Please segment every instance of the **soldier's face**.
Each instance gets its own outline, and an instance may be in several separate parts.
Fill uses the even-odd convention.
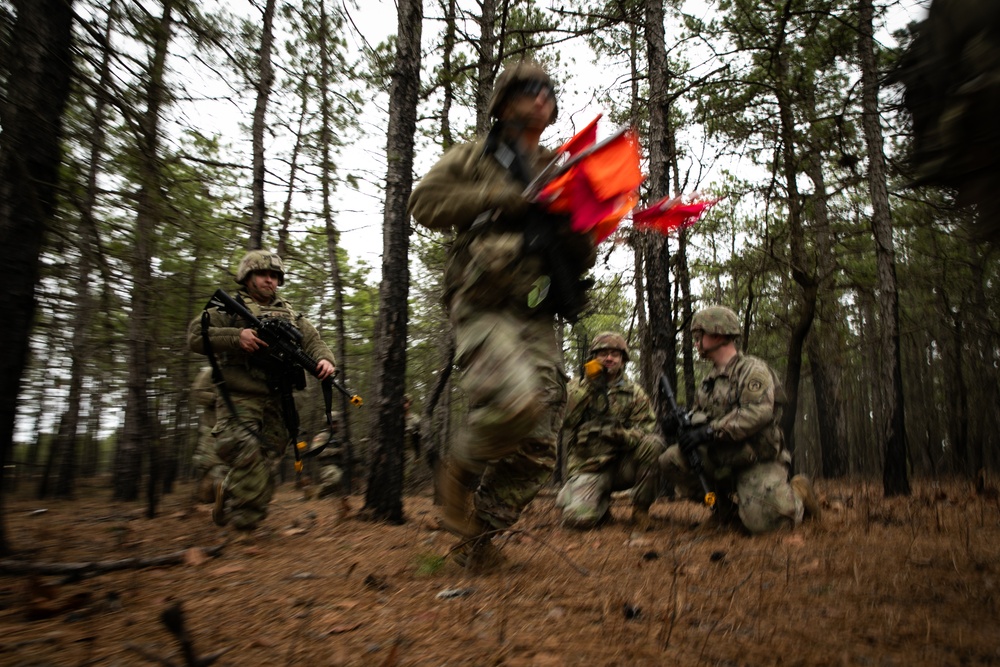
[[[610,376],[614,377],[620,372],[623,366],[623,356],[621,350],[609,349],[600,349],[595,352],[595,357],[604,367]]]
[[[692,337],[701,358],[706,359],[710,359],[712,353],[718,349],[728,341],[727,337],[705,332],[700,330],[692,331]]]
[[[257,302],[263,304],[268,303],[275,297],[280,279],[280,274],[275,271],[253,271],[246,281],[247,290],[251,297]]]
[[[544,130],[548,125],[557,104],[551,86],[539,82],[538,85],[522,85],[517,90],[513,91],[505,107],[503,115],[506,120],[517,120],[522,122],[528,127],[539,130]],[[524,82],[528,84],[533,82]]]

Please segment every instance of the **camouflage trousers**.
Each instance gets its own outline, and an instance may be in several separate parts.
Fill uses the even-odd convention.
[[[198,501],[208,503],[214,501],[214,486],[216,482],[224,479],[228,471],[228,467],[216,453],[216,439],[212,432],[215,425],[215,412],[214,408],[203,410],[199,425],[198,440],[192,461],[197,481],[197,489],[195,494]]]
[[[232,395],[237,415],[233,416],[220,398],[217,408],[220,417],[214,430],[217,456],[230,468],[223,482],[226,517],[229,523],[239,530],[252,530],[267,516],[268,506],[274,492],[276,467],[290,438],[285,425],[278,396]]]
[[[788,465],[782,460],[756,463],[751,466],[714,472],[710,469],[706,470],[707,479],[715,481],[720,496],[731,488],[735,491],[739,519],[748,532],[755,534],[765,533],[784,527],[795,527],[803,521],[804,507],[802,501],[794,492],[789,482]],[[703,494],[698,477],[692,473],[678,445],[673,445],[659,458],[661,471],[665,481],[670,484],[684,497],[701,501]],[[701,450],[703,461],[710,461],[704,446]],[[720,498],[720,507],[727,499]]]
[[[318,488],[316,494],[316,498],[322,498],[330,496],[343,494],[342,483],[344,474],[342,468],[335,463],[327,461],[321,461],[318,476]]]
[[[456,344],[456,361],[462,370],[461,382],[470,406],[464,429],[452,446],[449,459],[464,478],[478,481],[473,499],[475,516],[484,527],[503,529],[514,524],[522,511],[552,474],[556,460],[556,440],[566,400],[566,376],[560,365],[561,356],[552,320],[547,318],[530,319],[511,311],[472,312],[453,321]]]
[[[556,505],[562,508],[562,518],[565,525],[583,529],[594,527],[609,513],[612,492],[631,489],[631,503],[635,509],[648,510],[655,499],[659,485],[659,473],[658,458],[663,451],[662,441],[657,434],[649,434],[640,440],[636,449],[622,452],[599,466],[592,466],[583,461],[578,465],[570,464],[570,473],[556,500]]]

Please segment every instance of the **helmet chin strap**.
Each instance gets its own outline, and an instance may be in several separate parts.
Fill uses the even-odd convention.
[[[713,346],[699,351],[702,357],[706,358],[712,353],[719,349],[728,343],[729,339],[725,337],[716,336],[720,341]]]

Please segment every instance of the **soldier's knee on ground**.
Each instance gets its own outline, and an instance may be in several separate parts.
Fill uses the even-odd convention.
[[[747,530],[753,534],[765,533],[785,527],[793,527],[802,521],[803,506],[787,480],[787,468],[782,464],[775,461],[753,466],[737,473],[736,490],[739,503],[739,516]]]

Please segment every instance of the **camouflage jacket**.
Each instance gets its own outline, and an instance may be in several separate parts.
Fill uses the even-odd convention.
[[[194,404],[202,408],[214,408],[216,401],[216,390],[213,381],[210,367],[204,367],[197,375],[193,383],[191,395]],[[199,321],[199,333],[200,331],[200,319]]]
[[[541,257],[525,253],[523,231],[529,206],[522,194],[526,184],[519,181],[493,157],[484,155],[485,140],[453,146],[431,169],[414,188],[408,203],[409,212],[417,223],[435,230],[454,230],[456,235],[450,247],[444,278],[444,301],[458,318],[465,309],[513,309],[527,315],[533,315],[539,302],[538,287],[545,271]],[[579,258],[581,266],[592,266],[596,258],[596,251],[587,235],[569,234],[565,240],[567,253]],[[551,151],[540,149],[528,169],[532,175],[538,174],[555,156]],[[537,313],[552,316],[539,307]]]
[[[779,381],[767,363],[753,356],[737,353],[722,370],[714,368],[702,381],[696,392],[692,420],[694,424],[709,422],[716,434],[716,439],[709,448],[709,455],[717,465],[734,466],[748,465],[756,461],[776,460],[782,451],[783,439],[780,423],[782,408],[785,398]]]
[[[600,381],[591,381],[584,376],[570,385],[566,415],[562,423],[570,473],[583,472],[596,472],[623,453],[636,449],[644,438],[657,431],[656,419],[650,400],[642,388],[630,380],[624,372],[607,386],[605,392]]]
[[[262,395],[271,394],[265,372],[254,358],[267,353],[247,354],[240,346],[240,331],[248,326],[240,316],[229,314],[213,307],[208,310],[209,316],[208,334],[214,354],[220,366],[228,392]],[[295,312],[288,303],[277,297],[267,306],[261,306],[254,301],[247,292],[242,289],[232,295],[235,300],[240,301],[258,318],[279,317],[290,320],[303,334],[302,348],[311,357],[317,361],[325,359],[334,364],[334,356],[311,323],[303,316]],[[207,354],[202,336],[201,315],[190,323],[188,331],[188,343],[191,350],[201,354]]]

